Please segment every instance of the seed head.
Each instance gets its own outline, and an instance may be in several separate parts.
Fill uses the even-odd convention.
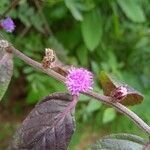
[[[15,25],[13,21],[10,17],[5,18],[7,19],[2,20],[0,24],[1,24],[2,28],[6,30],[8,32],[13,32],[15,28]]]

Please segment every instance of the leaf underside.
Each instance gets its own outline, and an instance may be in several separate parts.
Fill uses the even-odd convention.
[[[2,98],[6,91],[10,82],[13,72],[13,65],[12,54],[5,52],[5,50],[4,49],[0,47],[0,100],[2,100]]]
[[[114,134],[107,136],[104,137],[104,138],[97,141],[96,144],[95,144],[91,146],[91,150],[105,150],[103,149],[108,150],[143,150],[144,140],[140,137],[135,135],[123,133],[119,133],[121,134]]]
[[[143,95],[139,92],[135,90],[135,89],[124,83],[118,80],[114,77],[113,76],[108,74],[103,71],[102,71],[100,75],[100,81],[105,95],[110,96],[111,92],[116,88],[120,86],[126,86],[127,90],[128,90],[128,94],[127,95],[120,103],[124,104],[125,105],[133,105],[141,103],[143,100]]]
[[[35,107],[29,114],[23,122],[20,128],[16,132],[10,145],[10,149],[21,150],[19,149],[38,150],[66,150],[70,141],[72,135],[75,129],[74,112],[75,111],[73,111],[66,116],[63,121],[61,121],[59,125],[55,126],[53,126],[54,121],[56,120],[56,116],[66,108],[71,100],[71,96],[69,94],[65,93],[55,93],[45,98],[35,106]]]

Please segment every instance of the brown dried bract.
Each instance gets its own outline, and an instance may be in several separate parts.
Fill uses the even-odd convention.
[[[42,64],[45,69],[48,69],[49,68],[60,74],[65,77],[67,76],[69,67],[65,65],[60,61],[59,60],[56,55],[56,54],[52,49],[48,48],[46,48],[45,51],[45,55],[42,61]]]
[[[53,50],[49,48],[46,48],[45,51],[45,55],[42,61],[42,64],[45,69],[51,68],[51,64],[55,61],[55,54]]]

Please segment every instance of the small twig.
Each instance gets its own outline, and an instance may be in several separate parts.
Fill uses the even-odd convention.
[[[44,21],[45,25],[45,27],[49,35],[54,36],[52,31],[46,19],[44,14],[43,13],[41,6],[39,3],[39,1],[35,0],[34,1],[34,2],[38,10],[40,15]]]
[[[0,14],[0,19],[4,18],[8,12],[9,13],[15,6],[16,8],[16,6],[19,2],[21,0],[14,0],[14,2],[13,0],[11,4],[1,16]]]
[[[20,38],[22,38],[27,34],[31,27],[32,26],[27,27],[27,25],[23,30],[20,35]]]
[[[148,125],[140,118],[133,112],[123,105],[117,102],[116,103],[112,103],[111,101],[111,97],[106,96],[98,94],[98,93],[91,91],[89,91],[85,93],[81,93],[86,95],[88,96],[96,99],[114,108],[121,113],[127,116],[139,127],[148,134],[150,135],[150,126]],[[65,83],[65,77],[54,71],[49,69],[44,69],[42,65],[40,64],[42,63],[39,63],[33,60],[16,49],[12,46],[9,47],[9,52],[11,52],[21,59],[34,68],[36,68],[36,69],[41,71],[53,77],[59,81],[62,81],[60,82]]]

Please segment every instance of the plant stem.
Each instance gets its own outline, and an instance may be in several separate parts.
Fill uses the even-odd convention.
[[[129,118],[139,127],[148,134],[150,135],[150,126],[148,125],[139,117],[132,111],[128,109],[128,108],[121,104],[117,102],[116,103],[112,103],[111,101],[111,97],[98,94],[98,93],[91,91],[87,91],[89,92],[81,93],[83,94],[96,99],[114,108],[121,113],[125,115]],[[36,69],[41,71],[53,77],[59,81],[61,81],[64,85],[65,81],[65,77],[54,71],[50,69],[44,69],[42,65],[38,62],[33,60],[16,49],[12,46],[10,46],[9,49],[11,52],[24,61],[29,65]]]
[[[46,19],[44,14],[43,13],[42,8],[39,2],[40,1],[34,0],[35,6],[36,6],[41,17],[44,21],[46,30],[47,31],[49,36],[54,36],[52,31],[51,28],[50,28],[48,23]]]
[[[98,93],[91,91],[87,91],[89,92],[83,93],[86,95],[94,98],[106,104],[107,105],[111,106],[117,110],[119,112],[125,115],[129,118],[140,128],[148,134],[150,135],[150,126],[148,125],[139,117],[132,111],[120,103],[116,102],[117,103],[112,103],[111,101],[111,97],[98,94]]]
[[[9,50],[12,51],[13,55],[14,54],[21,59],[34,68],[43,72],[50,76],[51,76],[57,80],[63,82],[64,84],[65,79],[66,78],[56,72],[50,69],[44,69],[41,63],[38,62],[33,60],[22,53],[18,50],[11,46],[10,48],[9,46]]]

